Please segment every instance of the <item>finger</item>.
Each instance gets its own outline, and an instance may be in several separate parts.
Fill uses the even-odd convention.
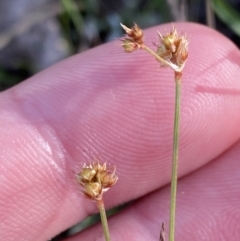
[[[94,210],[94,204],[85,200],[77,191],[72,171],[79,164],[87,160],[86,156],[98,155],[111,162],[116,164],[120,180],[109,196],[114,195],[114,199],[107,199],[107,207],[141,196],[169,182],[172,138],[174,95],[174,83],[170,69],[159,69],[158,64],[145,53],[140,51],[129,55],[124,54],[116,43],[110,43],[67,60],[41,73],[24,83],[1,94],[1,152],[2,196],[0,197],[3,229],[2,227],[3,238],[16,238],[24,240],[45,240],[83,218]],[[221,35],[205,27],[193,24],[180,24],[176,27],[185,31],[191,36],[190,53],[183,79],[179,175],[186,174],[205,164],[235,142],[239,136],[238,125],[240,116],[239,83],[237,78],[239,71],[239,53],[236,47]],[[146,41],[150,42],[155,38],[157,28],[161,32],[167,25],[146,31]],[[134,189],[131,188],[140,177],[143,183]],[[15,223],[19,223],[17,231]]]
[[[177,206],[176,228],[175,239],[177,241],[184,240],[188,241],[195,240],[229,240],[236,241],[240,240],[240,219],[239,202],[240,192],[239,188],[240,182],[240,177],[239,170],[240,140],[234,146],[220,157],[204,167],[186,177],[179,180]],[[109,218],[109,223],[112,240],[118,241],[119,240],[159,240],[161,223],[165,221],[165,236],[168,237],[169,207],[169,198],[170,188],[167,186],[131,204],[131,206],[116,216]],[[90,240],[95,240],[97,241],[104,240],[101,225],[99,224],[87,229],[83,233],[67,239],[65,241]]]

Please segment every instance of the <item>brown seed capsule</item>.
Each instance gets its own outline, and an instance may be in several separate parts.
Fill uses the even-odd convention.
[[[96,170],[92,169],[93,168],[85,167],[87,168],[83,168],[79,174],[76,176],[78,176],[78,180],[81,182],[91,182],[94,177],[96,174],[97,173]]]
[[[143,44],[144,40],[143,36],[143,32],[141,28],[135,23],[133,27],[131,29],[120,23],[120,24],[125,31],[128,37],[129,37],[133,40],[132,41],[140,45]]]
[[[103,191],[102,188],[101,184],[97,182],[92,182],[94,183],[86,183],[84,187],[84,191],[83,191],[86,197],[90,198],[91,199],[98,200],[102,198]]]
[[[104,189],[108,188],[112,186],[117,182],[118,178],[114,173],[109,173],[105,171],[106,172],[100,172],[96,175],[98,175],[98,178],[102,185]]]
[[[180,42],[177,48],[177,50],[175,54],[176,60],[176,64],[179,65],[179,66],[184,64],[188,56],[188,40],[187,42],[186,38],[182,37],[180,40]]]
[[[128,53],[130,53],[134,51],[139,49],[139,45],[137,43],[130,39],[125,39],[121,41],[123,42],[121,46],[123,47],[125,52]]]
[[[84,164],[83,167],[80,172],[76,175],[77,179],[77,181],[83,188],[83,193],[89,198],[95,200],[99,200],[101,199],[104,192],[105,192],[112,186],[116,183],[118,178],[115,174],[115,172],[116,168],[114,167],[108,166],[106,162],[102,163],[98,161],[94,160],[91,164],[88,165]]]

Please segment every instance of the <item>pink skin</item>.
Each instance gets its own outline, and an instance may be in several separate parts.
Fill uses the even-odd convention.
[[[35,241],[45,241],[96,211],[95,203],[84,198],[75,182],[73,171],[79,170],[78,166],[95,156],[99,156],[117,166],[118,183],[104,197],[107,208],[134,199],[140,198],[130,208],[109,220],[112,240],[158,240],[160,224],[163,220],[168,227],[169,187],[170,177],[174,98],[174,84],[172,71],[167,68],[159,68],[159,64],[148,54],[143,51],[125,54],[116,41],[85,52],[63,61],[0,95],[0,138],[1,142],[0,157],[0,236],[2,240]],[[236,144],[240,136],[240,84],[239,80],[240,66],[240,52],[228,39],[216,32],[203,26],[189,23],[178,23],[177,29],[187,33],[190,41],[189,56],[183,76],[182,90],[179,176],[184,177],[179,181],[177,215],[176,240],[223,240],[240,241],[240,211],[239,207],[240,191],[240,141]],[[103,240],[101,226],[99,225],[69,240]],[[156,38],[156,31],[170,30],[172,25],[168,24],[145,30],[145,40],[149,47]]]

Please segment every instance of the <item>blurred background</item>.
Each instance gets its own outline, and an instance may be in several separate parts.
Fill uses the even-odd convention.
[[[124,34],[119,24],[121,22],[128,26],[132,26],[134,21],[143,28],[145,28],[167,22],[182,21],[190,21],[204,24],[221,32],[229,38],[240,48],[240,0],[234,0],[130,0],[119,0],[117,1],[109,0],[33,0],[0,0],[0,91],[3,91],[17,84],[38,72],[67,57],[104,43],[120,38]],[[53,239],[55,241],[62,240],[62,238],[73,234],[98,221],[99,217],[96,215],[93,217],[89,217],[81,223],[67,230]],[[118,211],[121,207],[117,209],[111,210],[107,213],[110,215]]]
[[[120,0],[116,1],[108,0],[11,0],[0,0],[0,91],[5,90],[53,64],[67,57],[112,40],[117,39],[122,36],[123,32],[118,22],[122,22],[130,27],[135,22],[139,24],[141,28],[145,28],[166,22],[177,21],[190,21],[202,23],[218,30],[228,37],[240,47],[240,0],[234,0],[130,0]]]

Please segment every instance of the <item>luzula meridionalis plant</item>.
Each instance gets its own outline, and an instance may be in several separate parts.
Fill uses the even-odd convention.
[[[82,191],[86,197],[96,202],[97,206],[99,210],[105,238],[106,241],[110,241],[110,236],[109,231],[106,214],[103,199],[103,194],[111,187],[117,182],[118,178],[115,174],[115,170],[116,170],[115,166],[111,166],[104,162],[103,163],[96,160],[89,164],[84,164],[80,172],[76,175],[77,181],[82,187]]]
[[[158,31],[158,37],[159,43],[156,47],[155,52],[146,45],[145,46],[143,32],[136,23],[131,29],[122,24],[121,23],[122,28],[125,30],[127,37],[122,40],[122,47],[124,48],[125,52],[130,53],[136,50],[144,50],[151,54],[159,63],[160,61],[160,66],[167,66],[173,69],[176,87],[175,90],[175,110],[174,125],[173,148],[172,163],[171,186],[171,195],[170,210],[169,233],[169,241],[174,241],[175,229],[176,198],[177,186],[178,156],[179,142],[179,131],[180,109],[180,96],[181,84],[182,72],[184,68],[186,60],[188,56],[188,41],[186,37],[178,33],[176,29],[173,24],[171,32],[170,32],[163,36]],[[164,233],[164,225],[162,228],[160,235],[160,239],[161,241],[165,240]]]

